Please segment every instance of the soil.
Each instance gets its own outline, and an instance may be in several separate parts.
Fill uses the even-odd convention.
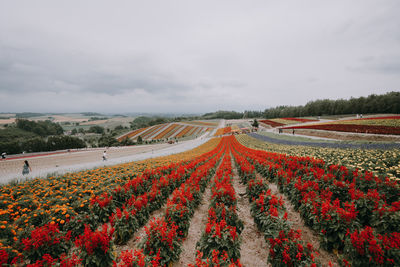
[[[266,242],[262,233],[258,230],[256,225],[250,213],[250,211],[248,199],[245,195],[246,190],[246,186],[240,183],[236,168],[233,165],[234,175],[233,180],[233,184],[238,199],[237,208],[237,213],[239,217],[244,223],[244,227],[241,236],[242,241],[241,246],[241,254],[240,261],[243,266],[270,266],[268,262],[269,246]]]
[[[196,257],[196,244],[200,239],[205,226],[207,222],[208,214],[208,210],[210,203],[211,193],[211,189],[209,185],[203,194],[203,198],[202,202],[196,210],[191,220],[190,225],[187,236],[182,245],[182,252],[179,261],[174,263],[172,266],[176,267],[181,266],[188,266],[188,264],[194,264]]]
[[[11,118],[9,119],[0,119],[0,124],[9,124],[14,123],[16,119],[15,118]]]
[[[143,226],[137,230],[133,236],[127,243],[127,244],[119,246],[116,246],[116,250],[118,256],[119,255],[121,251],[139,249],[139,245],[143,238],[146,234],[145,229],[145,227],[148,227],[151,221],[155,218],[161,218],[165,213],[167,206],[165,203],[161,208],[155,211],[151,214],[150,215],[149,220],[145,226]]]

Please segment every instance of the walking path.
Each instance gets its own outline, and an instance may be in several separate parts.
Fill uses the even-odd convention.
[[[73,172],[101,167],[114,165],[127,162],[138,161],[150,158],[170,155],[190,150],[201,145],[209,140],[208,132],[193,140],[184,141],[174,144],[162,144],[122,147],[114,147],[107,149],[85,150],[77,152],[54,154],[49,154],[37,156],[28,160],[33,172],[22,177],[22,168],[25,158],[10,159],[5,161],[0,161],[0,183],[6,183],[14,179],[21,180],[37,177],[45,177],[49,175],[60,175],[69,172]],[[102,152],[106,150],[108,159],[102,162]]]

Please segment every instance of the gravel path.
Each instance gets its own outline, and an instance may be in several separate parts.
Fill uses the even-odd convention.
[[[309,142],[289,140],[278,139],[262,135],[255,133],[248,133],[248,135],[254,138],[267,142],[276,144],[291,145],[297,145],[308,146],[319,147],[336,148],[340,148],[347,149],[345,148],[356,149],[381,149],[386,150],[391,149],[400,148],[400,143],[385,143],[357,144],[339,143],[317,142]]]

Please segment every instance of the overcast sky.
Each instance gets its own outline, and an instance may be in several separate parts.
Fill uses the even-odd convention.
[[[254,1],[219,0],[145,1],[82,1],[0,0],[0,112],[71,112],[92,111],[108,113],[131,112],[174,112],[199,113],[220,110],[262,110],[279,105],[302,105],[311,100],[349,98],[400,90],[400,0],[272,1],[266,0]]]

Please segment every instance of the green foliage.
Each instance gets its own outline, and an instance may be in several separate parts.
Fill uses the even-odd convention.
[[[400,92],[391,92],[381,95],[377,95],[373,94],[366,97],[352,98],[348,100],[341,99],[337,100],[330,100],[328,99],[311,101],[303,106],[282,106],[266,109],[264,112],[264,117],[267,118],[292,117],[310,116],[333,115],[352,114],[385,113],[394,113],[396,114],[400,113]]]
[[[0,151],[6,152],[8,154],[16,154],[24,152],[22,151],[31,152],[50,151],[66,149],[75,148],[81,148],[86,147],[85,143],[80,139],[75,137],[67,136],[51,136],[46,140],[38,136],[35,137],[25,138],[10,139],[9,141],[0,141]]]
[[[108,135],[102,135],[98,141],[98,146],[101,147],[119,146],[120,144],[115,138],[110,135],[106,134]]]
[[[257,119],[254,119],[253,123],[252,124],[253,127],[258,128],[259,127],[259,123],[258,123]]]
[[[78,138],[69,136],[52,136],[48,138],[47,143],[47,150],[51,151],[64,149],[77,148],[82,148],[86,147],[86,146],[85,142]]]
[[[81,115],[86,116],[102,116],[102,114],[93,112],[82,112]]]
[[[0,143],[3,142],[10,142],[11,140],[24,139],[32,138],[38,136],[34,133],[25,131],[18,128],[12,127],[8,127],[4,129],[0,129]]]
[[[20,113],[17,113],[16,116],[18,118],[25,118],[36,117],[43,116],[46,114],[40,113],[24,112]]]
[[[106,120],[109,118],[107,117],[92,117],[88,120],[91,121],[102,120]]]
[[[202,116],[203,119],[239,119],[243,118],[243,113],[232,111],[216,111],[218,112],[207,113]]]
[[[32,132],[42,137],[52,135],[58,135],[63,134],[63,130],[61,126],[57,123],[54,123],[48,120],[44,121],[37,121],[37,122],[24,119],[17,119],[16,122],[16,127],[22,130],[24,130],[28,132]]]
[[[94,133],[103,134],[104,132],[104,127],[99,126],[95,125],[97,126],[92,126],[86,131],[90,133]]]
[[[121,125],[119,125],[115,127],[114,130],[118,131],[126,129]]]

